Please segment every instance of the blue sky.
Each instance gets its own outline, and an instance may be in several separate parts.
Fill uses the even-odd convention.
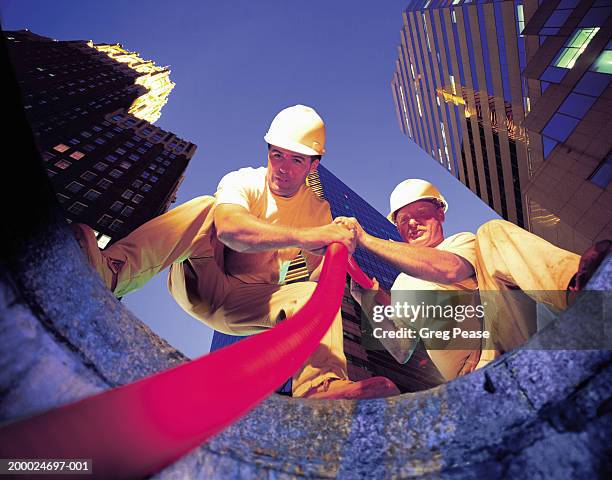
[[[324,164],[379,211],[387,214],[389,194],[397,183],[408,177],[423,178],[436,184],[450,203],[444,230],[447,235],[461,231],[474,231],[481,224],[497,215],[399,130],[390,85],[396,59],[405,0],[370,1],[324,0],[198,1],[105,2],[0,0],[3,29],[24,29],[60,40],[90,39],[97,43],[118,43],[161,65],[170,66],[175,87],[157,125],[199,145],[176,200],[181,203],[199,195],[213,194],[223,174],[241,167],[266,165],[266,146],[262,138],[275,114],[284,107],[300,103],[314,107],[326,122],[328,142]],[[161,274],[142,289],[124,298],[124,304],[168,341],[192,358],[208,351],[212,331],[180,310],[166,291],[166,275]]]

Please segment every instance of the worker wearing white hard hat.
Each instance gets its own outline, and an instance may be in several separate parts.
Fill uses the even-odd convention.
[[[397,242],[378,238],[367,233],[354,218],[341,217],[334,219],[338,223],[352,226],[357,230],[357,244],[391,264],[401,272],[391,287],[390,295],[382,290],[376,281],[373,290],[364,290],[352,284],[352,293],[371,319],[377,305],[405,305],[407,299],[415,305],[428,303],[418,300],[436,298],[430,292],[443,292],[449,298],[460,292],[454,299],[453,325],[436,324],[438,329],[429,329],[421,313],[408,321],[397,314],[387,318],[378,318],[372,325],[392,333],[379,339],[400,363],[408,361],[420,336],[432,360],[444,378],[449,380],[484,366],[499,355],[524,343],[536,329],[535,309],[524,300],[529,297],[558,311],[566,308],[574,293],[581,289],[610,249],[610,240],[600,241],[584,253],[582,261],[578,255],[559,248],[506,220],[494,220],[481,225],[476,234],[463,232],[445,237],[443,226],[449,203],[434,185],[422,179],[407,179],[397,185],[391,195],[388,219],[395,224],[403,241]],[[414,338],[403,338],[397,334],[406,323],[419,334]],[[451,331],[458,327],[458,337],[449,334],[448,339],[442,338],[444,330]],[[466,319],[467,307],[476,315]]]
[[[311,107],[296,105],[282,110],[273,120],[264,138],[268,144],[267,167],[241,169],[227,174],[221,180],[214,196],[199,197],[149,221],[103,251],[98,250],[93,229],[85,225],[75,225],[75,232],[91,263],[100,274],[108,287],[119,297],[140,287],[157,273],[170,266],[168,283],[171,295],[186,312],[218,331],[234,335],[250,335],[266,330],[301,308],[310,297],[315,288],[323,251],[332,242],[343,243],[351,252],[355,247],[354,228],[333,224],[329,204],[306,185],[307,174],[315,171],[325,150],[325,127],[322,119]],[[330,329],[317,349],[293,377],[292,391],[295,397],[322,398],[367,398],[388,396],[400,392],[390,380],[379,376],[355,383],[348,379],[346,359],[343,350],[342,318],[338,311]],[[289,262],[301,252],[306,258],[312,281],[283,285]]]

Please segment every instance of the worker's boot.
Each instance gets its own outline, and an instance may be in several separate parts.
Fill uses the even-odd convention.
[[[584,289],[586,285],[599,266],[606,257],[610,251],[612,246],[612,241],[608,240],[601,240],[585,251],[581,257],[578,270],[570,282],[568,289],[568,306],[573,302],[577,293]]]
[[[325,380],[321,385],[306,392],[302,398],[323,399],[362,399],[381,398],[400,394],[399,390],[393,382],[385,377],[378,376],[359,381],[353,381],[333,378]]]

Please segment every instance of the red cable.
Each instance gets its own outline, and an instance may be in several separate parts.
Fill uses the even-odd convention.
[[[93,476],[99,478],[130,478],[150,475],[178,459],[255,407],[298,369],[315,350],[332,323],[341,305],[347,269],[347,249],[339,244],[332,244],[327,250],[325,263],[317,286],[311,298],[298,312],[272,329],[185,364],[140,380],[2,427],[0,431],[0,458],[60,459],[71,458],[92,459]],[[351,271],[358,275],[362,271],[352,264]],[[241,395],[234,394],[238,385]]]

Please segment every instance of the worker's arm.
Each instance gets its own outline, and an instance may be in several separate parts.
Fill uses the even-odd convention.
[[[442,284],[453,284],[475,275],[473,265],[462,257],[453,253],[431,247],[413,246],[403,242],[396,242],[377,238],[367,233],[353,217],[337,217],[335,222],[354,226],[356,231],[357,244],[361,246],[391,264],[402,272],[416,278]]]
[[[351,254],[354,250],[355,244],[354,232],[349,226],[331,223],[323,226],[306,228],[289,227],[271,224],[259,219],[242,206],[233,204],[218,204],[214,213],[214,219],[217,236],[221,242],[233,250],[240,252],[248,253],[292,247],[296,247],[317,254],[322,254],[327,246],[333,242],[343,243],[348,249]]]
[[[376,279],[373,279],[374,285],[372,289],[364,289],[351,280],[351,293],[355,299],[361,306],[363,312],[368,319],[373,329],[381,328],[383,332],[394,332],[399,330],[395,323],[390,319],[382,314],[377,316],[377,320],[374,319],[374,308],[377,306],[386,306],[391,304],[391,298],[388,292],[380,288]],[[407,338],[390,338],[384,336],[378,339],[389,353],[393,356],[396,361],[403,364],[409,360],[418,342],[418,338],[413,339]]]

